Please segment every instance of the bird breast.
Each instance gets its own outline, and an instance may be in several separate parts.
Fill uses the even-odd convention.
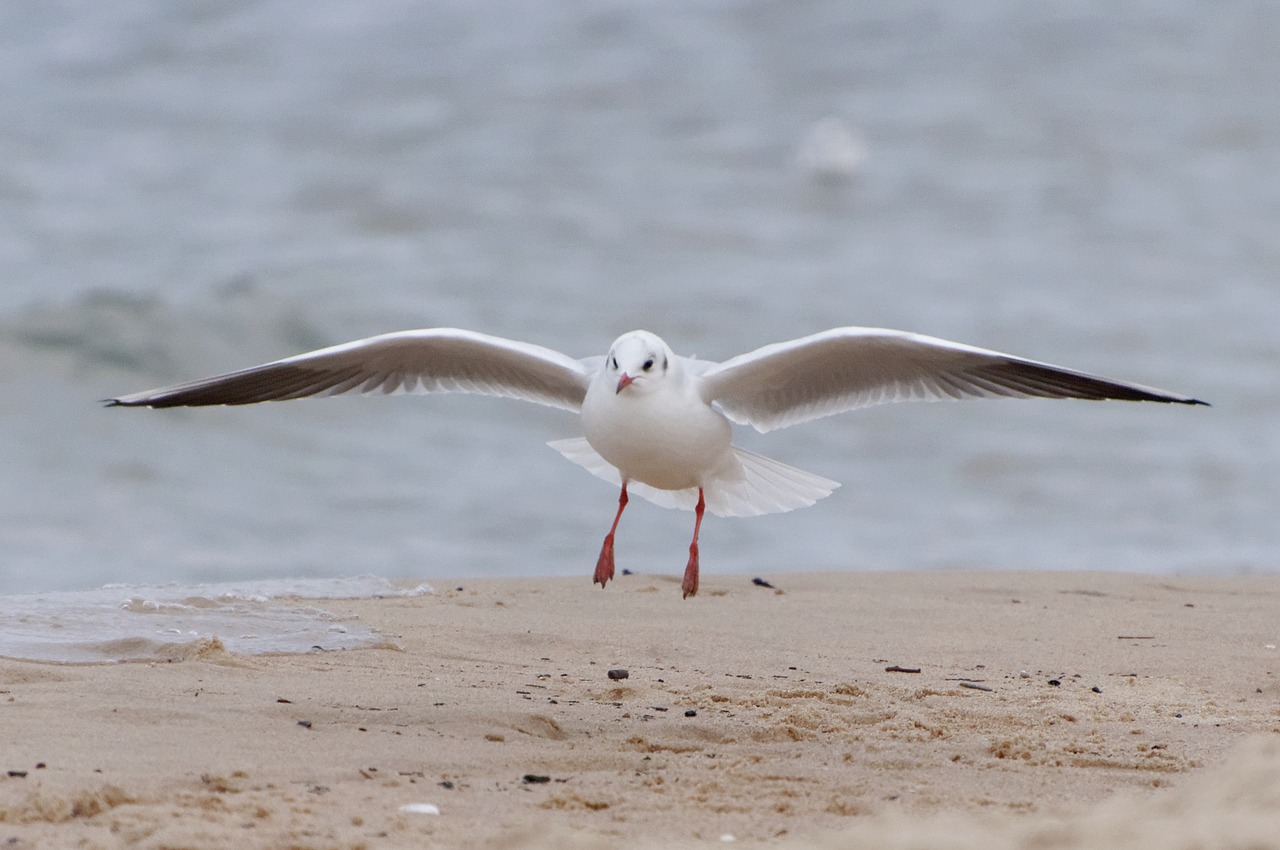
[[[660,489],[675,490],[703,486],[705,479],[731,457],[731,427],[727,419],[691,393],[682,392],[680,387],[629,387],[618,393],[605,382],[596,381],[585,396],[581,414],[584,436],[596,452],[618,469],[625,479],[638,481]]]

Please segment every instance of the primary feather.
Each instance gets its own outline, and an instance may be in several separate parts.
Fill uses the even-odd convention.
[[[314,351],[232,373],[110,399],[109,405],[163,407],[243,404],[348,393],[467,392],[521,399],[577,412],[580,408],[591,375],[583,363],[558,352],[536,345],[458,329],[443,328],[392,333]]]
[[[930,401],[986,397],[1026,397],[1135,400],[1204,405],[1204,401],[1137,384],[1127,383],[924,335],[877,328],[845,327],[767,346],[707,368],[701,374],[703,399],[717,404],[730,419],[764,432],[875,404],[913,400]]]

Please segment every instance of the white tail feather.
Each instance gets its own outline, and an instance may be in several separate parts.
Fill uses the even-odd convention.
[[[733,447],[735,462],[732,469],[720,470],[703,484],[707,510],[718,516],[749,516],[784,512],[811,505],[832,493],[839,483],[740,448]],[[595,452],[583,437],[553,441],[548,444],[569,460],[583,467],[593,474],[620,487],[621,476],[617,469]],[[663,490],[632,480],[628,485],[628,491],[664,508],[693,510],[697,502],[697,489]]]

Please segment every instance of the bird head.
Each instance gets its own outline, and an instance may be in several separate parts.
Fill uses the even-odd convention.
[[[605,371],[611,381],[616,381],[615,392],[620,394],[625,390],[640,392],[650,389],[667,376],[674,356],[664,341],[650,332],[638,330],[623,335],[614,342],[606,358]]]

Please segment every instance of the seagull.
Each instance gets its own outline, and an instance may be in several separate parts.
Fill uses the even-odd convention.
[[[816,182],[839,183],[855,177],[864,167],[869,157],[868,147],[863,139],[841,119],[835,116],[827,116],[814,124],[799,147],[796,156],[796,163]]]
[[[694,531],[682,584],[684,599],[697,594],[699,582],[698,538],[705,510],[717,516],[752,516],[804,508],[831,494],[840,484],[732,445],[732,422],[764,432],[881,403],[1007,397],[1102,399],[1207,405],[1198,399],[1139,384],[1123,382],[921,334],[881,328],[842,327],[763,347],[719,363],[676,355],[659,336],[641,329],[618,336],[605,355],[578,359],[542,346],[461,329],[437,328],[388,333],[313,351],[235,372],[104,400],[107,406],[166,408],[180,406],[235,405],[349,393],[465,392],[519,399],[579,413],[582,436],[549,443],[568,459],[621,488],[617,510],[598,557],[592,581],[603,588],[615,574],[614,540],[630,491],[660,506],[695,511]]]

